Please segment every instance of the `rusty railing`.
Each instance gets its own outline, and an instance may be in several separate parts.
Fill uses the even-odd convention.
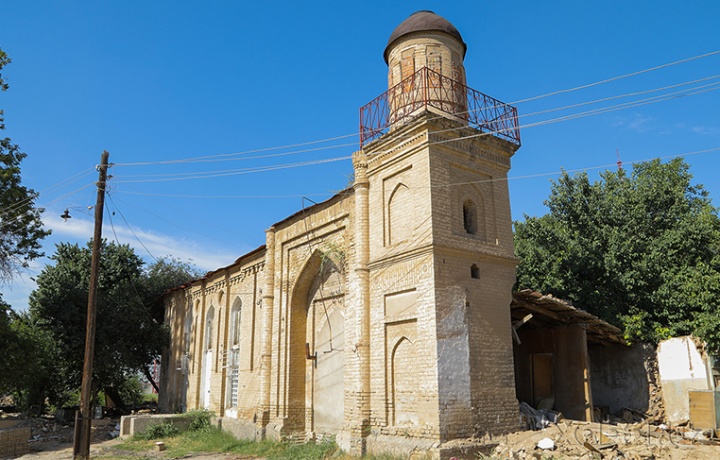
[[[370,102],[360,109],[360,147],[385,133],[394,125],[407,121],[420,113],[432,108],[449,117],[465,122],[482,131],[520,146],[520,137],[517,112],[516,108],[484,94],[428,68],[425,66]]]

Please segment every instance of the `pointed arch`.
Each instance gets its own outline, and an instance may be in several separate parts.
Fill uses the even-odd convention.
[[[463,202],[463,225],[466,233],[471,234],[477,234],[477,210],[476,205],[473,200],[468,199]]]
[[[322,264],[322,253],[316,249],[304,263],[294,284],[291,291],[288,324],[289,328],[288,355],[288,369],[286,386],[287,390],[287,426],[290,431],[303,431],[306,427],[306,385],[307,363],[306,354],[307,332],[308,294],[320,271]]]
[[[230,331],[229,344],[231,347],[240,345],[241,335],[242,304],[240,297],[236,297],[233,301],[230,312]]]
[[[184,352],[187,356],[191,350],[192,339],[193,321],[193,305],[191,301],[188,301],[186,305],[186,313],[184,331]]]
[[[343,405],[338,403],[338,399],[344,400],[344,315],[341,310],[344,287],[333,277],[344,274],[337,261],[326,252],[316,248],[304,263],[291,289],[288,324],[289,330],[288,350],[287,397],[287,427],[290,432],[302,431],[335,434],[341,427],[344,415]]]
[[[413,204],[412,193],[408,186],[401,182],[394,187],[390,195],[387,206],[388,224],[388,236],[389,244],[395,244],[411,238],[413,230],[412,226]]]
[[[397,341],[392,349],[391,358],[391,405],[392,409],[391,414],[391,421],[392,425],[417,425],[418,423],[416,396],[417,384],[416,374],[413,372],[408,372],[408,364],[413,362],[414,352],[414,343],[406,336],[402,336]]]
[[[203,349],[207,351],[212,350],[213,346],[213,335],[214,327],[215,311],[214,306],[211,304],[206,314],[204,332]]]

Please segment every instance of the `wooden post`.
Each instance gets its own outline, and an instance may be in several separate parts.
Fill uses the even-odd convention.
[[[102,224],[106,181],[107,175],[109,153],[105,150],[101,156],[101,163],[99,167],[99,180],[97,184],[97,199],[95,209],[95,215],[93,243],[88,298],[85,351],[80,401],[80,410],[76,417],[75,433],[73,447],[74,460],[84,460],[89,458],[92,416],[91,409],[93,364],[95,343],[95,337],[97,285],[102,237]]]

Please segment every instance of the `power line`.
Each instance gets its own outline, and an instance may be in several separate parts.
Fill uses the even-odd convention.
[[[144,177],[148,179],[124,180],[118,180],[123,183],[142,182],[160,182],[193,179],[203,179],[270,171],[282,169],[286,169],[346,160],[352,156],[344,156],[334,158],[287,164],[262,166],[247,168],[181,173],[150,175],[137,175],[132,177]],[[524,129],[573,120],[630,108],[661,102],[672,99],[720,89],[720,83],[716,82],[681,91],[668,93],[600,108],[540,121],[524,125],[519,125],[516,129]],[[493,135],[499,133],[499,129],[460,137],[432,142],[428,145],[449,143],[461,140]],[[644,91],[638,94],[645,94],[684,85],[678,84],[662,88]],[[595,102],[591,101],[587,103],[575,104],[568,107],[575,107]],[[554,110],[550,109],[539,113],[545,113]],[[449,130],[441,130],[434,133],[444,132]],[[451,128],[451,132],[459,128]],[[613,97],[605,99],[613,99],[618,97]],[[464,129],[464,125],[458,129]]]
[[[311,141],[280,146],[270,147],[248,150],[225,154],[209,155],[185,159],[180,159],[151,162],[118,163],[113,166],[137,166],[158,165],[177,164],[199,162],[222,161],[221,159],[261,152],[312,145],[356,136],[361,133],[355,133],[342,135]],[[719,50],[703,54],[664,64],[594,82],[570,88],[555,91],[515,101],[506,105],[514,105],[545,98],[560,94],[568,93],[647,73],[669,67],[720,54]],[[329,146],[316,149],[318,150],[337,148],[336,146]],[[277,155],[290,155],[298,152],[287,152]],[[456,115],[467,113],[467,111],[463,112],[458,112]],[[348,144],[342,146],[356,145],[354,144]],[[314,149],[307,149],[307,151],[313,151]]]
[[[112,195],[108,194],[107,195],[108,198],[122,218],[125,223],[130,231],[138,242],[145,250],[150,257],[158,263],[158,260],[145,245],[140,239],[135,232],[123,214],[120,210],[115,204],[112,198]],[[113,229],[114,232],[114,226]]]
[[[720,54],[720,50],[716,50],[711,52],[680,60],[629,73],[622,75],[571,88],[552,92],[537,96],[522,99],[511,103],[512,104],[518,104],[531,101],[556,95],[568,93],[596,86],[631,77],[684,63],[690,62],[696,60],[715,55]]]
[[[89,168],[60,182],[50,186],[39,192],[35,192],[27,198],[19,201],[10,206],[7,207],[0,211],[0,218],[13,213],[25,206],[31,203],[43,193],[50,193],[78,180],[82,177],[87,175],[96,168]],[[90,183],[60,198],[61,199],[67,196],[75,193],[94,184]]]
[[[287,164],[263,166],[252,168],[245,168],[230,170],[209,171],[192,173],[183,173],[160,179],[134,180],[117,180],[121,183],[135,183],[158,182],[162,182],[193,179],[204,179],[222,177],[262,172],[293,168],[334,162],[351,159],[352,156],[339,157],[295,163]],[[177,177],[186,175],[191,177]]]
[[[240,158],[236,157],[254,153],[311,145],[343,139],[358,135],[354,133],[317,140],[274,147],[268,147],[226,154],[153,162],[119,163],[112,166],[162,165],[201,162],[234,161],[244,159],[256,159],[283,156],[301,153],[347,147],[355,144],[343,144],[265,155]],[[347,156],[334,158],[287,164],[263,166],[249,168],[164,175],[139,175],[139,177],[166,177],[163,179],[147,180],[119,181],[124,183],[133,182],[151,182],[177,180],[188,178],[202,179],[270,171],[340,161],[351,158]],[[683,97],[717,89],[710,83],[684,92],[673,93],[607,107],[528,124],[518,127],[524,129],[554,123],[635,107],[679,97]],[[510,104],[519,104],[560,94],[568,93],[650,72],[714,55],[720,54],[720,50],[707,53],[579,86],[518,100]],[[614,96],[521,115],[519,118],[533,116],[621,98],[661,91],[717,78],[719,74],[659,88]],[[89,168],[42,191],[42,193],[49,193],[89,173],[94,168]],[[37,194],[0,212],[0,216],[6,216],[23,205],[37,198]],[[47,203],[53,203],[93,185],[88,184],[80,188]],[[228,198],[277,198],[274,196],[228,196]],[[493,133],[483,133],[476,135],[441,142],[449,142]],[[197,195],[161,195],[154,196],[172,196],[197,198]],[[295,197],[303,195],[286,195],[281,197]],[[703,87],[707,88],[699,91]]]

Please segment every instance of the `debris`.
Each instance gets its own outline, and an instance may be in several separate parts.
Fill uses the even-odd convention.
[[[520,402],[520,411],[527,421],[528,428],[534,430],[539,430],[545,428],[551,424],[549,423],[557,423],[563,419],[562,413],[546,409],[536,409],[524,402]]]
[[[155,443],[156,449],[158,451],[165,451],[166,449],[165,443],[161,441],[159,441]]]
[[[688,430],[683,433],[683,436],[687,439],[694,441],[704,441],[708,440],[708,437],[706,437],[702,430]]]
[[[513,433],[501,439],[494,440],[499,444],[495,447],[493,459],[508,459],[525,460],[554,458],[592,460],[628,459],[637,460],[714,460],[720,458],[720,441],[716,438],[711,438],[710,431],[700,431],[682,427],[649,424],[647,420],[633,424],[588,422],[563,419],[552,427],[537,431],[528,431]],[[542,446],[553,444],[552,452]]]
[[[544,450],[554,450],[555,448],[555,444],[553,440],[547,437],[542,439],[537,443],[537,447]]]

